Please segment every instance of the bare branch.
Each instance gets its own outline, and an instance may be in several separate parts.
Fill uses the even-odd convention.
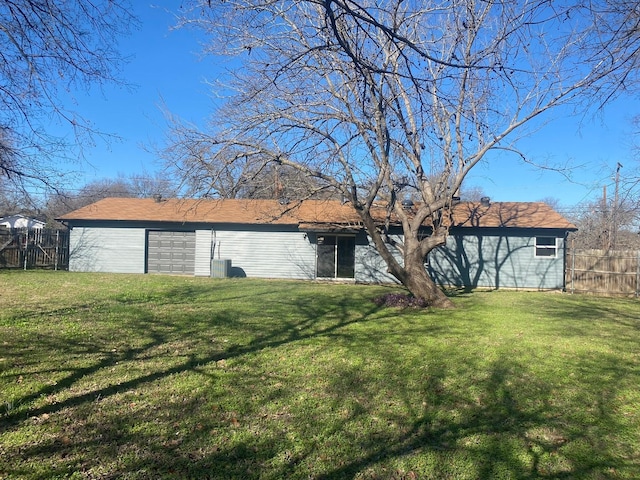
[[[73,156],[72,148],[96,133],[89,123],[65,107],[60,99],[60,91],[67,95],[74,91],[102,85],[106,82],[121,82],[118,75],[123,59],[117,55],[117,42],[135,23],[127,0],[101,0],[90,2],[61,2],[50,0],[0,0],[0,129],[11,138],[14,165],[11,178],[50,187],[53,176],[58,176],[56,161]],[[70,126],[77,137],[71,140],[53,137],[46,132],[52,118]]]
[[[211,140],[205,153],[190,151],[201,143],[186,135],[177,143],[180,154],[173,158],[174,169],[218,181],[221,173],[234,169],[237,179],[252,171],[251,182],[269,173],[268,165],[274,162],[294,169],[352,202],[377,250],[385,260],[391,273],[418,295],[432,295],[422,263],[426,254],[447,239],[450,211],[466,176],[494,149],[517,150],[515,140],[526,133],[531,121],[565,103],[588,109],[590,95],[611,96],[634,75],[640,41],[634,15],[627,13],[620,0],[589,4],[535,0],[520,2],[468,0],[444,1],[392,0],[305,0],[294,2],[275,0],[228,0],[216,2],[192,1],[180,25],[202,27],[211,35],[217,52],[234,56],[238,64],[225,87],[231,94],[228,102],[214,113],[207,138]],[[387,205],[387,220],[381,225],[371,211],[379,202]],[[389,228],[401,224],[402,240],[390,238]],[[415,209],[403,208],[402,198],[411,195]],[[214,182],[206,187],[224,194]]]

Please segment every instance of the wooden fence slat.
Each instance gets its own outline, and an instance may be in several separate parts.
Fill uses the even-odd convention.
[[[566,271],[566,283],[571,293],[590,293],[615,296],[638,296],[640,291],[640,252],[634,251],[581,250],[580,250],[571,249],[568,253],[568,259]]]
[[[36,229],[12,229],[0,228],[0,268],[42,268],[67,269],[69,257],[69,232],[64,230]]]

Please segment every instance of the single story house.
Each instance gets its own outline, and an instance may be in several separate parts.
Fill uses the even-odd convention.
[[[340,279],[366,283],[395,281],[364,230],[351,204],[332,200],[309,200],[288,203],[275,200],[225,200],[107,198],[69,213],[60,218],[70,229],[70,271],[180,274],[202,276],[239,276],[296,279]],[[425,266],[436,281],[443,285],[496,288],[563,289],[564,281],[566,235],[576,227],[544,203],[489,202],[485,198],[483,202],[460,202],[453,210],[449,237],[446,245],[435,250],[425,260]],[[395,227],[394,235],[402,236],[401,228]]]
[[[45,222],[25,216],[20,214],[7,216],[3,217],[0,217],[0,227],[3,227],[15,229],[21,229],[25,228],[30,229],[41,229],[45,227]]]

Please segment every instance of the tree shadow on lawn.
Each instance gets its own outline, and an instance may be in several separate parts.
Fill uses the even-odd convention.
[[[214,329],[216,325],[233,326],[237,313],[232,311],[222,311],[212,318],[203,319],[199,316],[181,315],[183,325],[170,327],[171,333],[163,332],[164,322],[159,325],[157,317],[142,308],[135,311],[135,320],[129,322],[129,329],[142,331],[148,339],[143,345],[134,348],[112,349],[109,345],[105,348],[98,344],[70,345],[54,336],[40,335],[37,341],[43,350],[67,350],[70,355],[81,355],[89,353],[103,358],[86,367],[74,368],[72,373],[50,385],[39,389],[31,394],[15,399],[14,403],[24,405],[44,396],[48,396],[65,391],[82,379],[96,372],[104,370],[123,362],[132,361],[173,339],[177,330],[179,334],[195,333],[197,329],[184,325],[205,323]],[[302,322],[295,322],[296,328],[292,327],[291,322],[283,322],[281,329],[272,331],[257,337],[245,345],[221,345],[225,348],[216,348],[214,352],[204,351],[205,355],[192,353],[188,359],[170,368],[163,369],[116,385],[95,389],[80,395],[73,396],[61,402],[25,411],[18,411],[5,415],[0,432],[14,421],[43,414],[50,414],[63,408],[80,404],[149,382],[178,373],[191,370],[196,366],[237,357],[266,348],[273,348],[317,333],[302,331],[313,324],[313,319],[307,319]],[[359,319],[340,321],[327,328],[320,330],[317,334],[324,334],[343,327]],[[48,370],[33,371],[28,373],[56,372],[55,368]],[[363,320],[368,316],[364,313]],[[130,312],[134,308],[129,306]],[[63,367],[62,371],[69,370]]]
[[[602,298],[584,295],[563,295],[552,302],[548,302],[536,306],[537,311],[547,324],[547,328],[550,334],[569,339],[574,338],[590,338],[599,337],[625,349],[638,349],[640,345],[640,302],[636,299],[622,299]]]
[[[588,391],[599,399],[596,405],[578,403],[569,406],[577,411],[564,410],[568,405],[554,404],[554,388],[531,378],[518,378],[525,369],[504,358],[496,362],[489,377],[479,385],[479,396],[474,399],[445,386],[446,374],[439,370],[427,381],[426,388],[433,392],[414,421],[399,425],[395,433],[361,439],[364,455],[331,469],[318,477],[328,479],[351,478],[362,472],[371,471],[371,478],[513,478],[522,479],[545,478],[601,478],[617,478],[611,472],[624,471],[623,477],[640,473],[639,464],[630,462],[636,455],[628,448],[623,456],[616,446],[606,441],[630,425],[621,425],[613,412],[615,383],[596,389],[601,395]],[[581,407],[592,409],[586,421],[582,416]],[[395,471],[388,471],[388,464],[402,466]]]
[[[36,427],[57,416],[66,418],[71,424],[84,425],[87,413],[92,411],[101,403],[175,375],[195,372],[202,374],[203,366],[212,365],[319,336],[339,335],[341,330],[355,323],[382,319],[393,314],[391,310],[384,314],[371,301],[362,312],[362,301],[345,295],[337,298],[324,298],[313,293],[295,294],[286,302],[285,311],[296,312],[289,318],[278,318],[268,325],[258,328],[239,343],[211,342],[204,348],[201,341],[169,367],[149,368],[147,373],[139,374],[135,371],[130,375],[113,375],[114,380],[108,379],[110,370],[121,369],[120,365],[134,364],[142,358],[148,360],[167,355],[160,347],[177,339],[199,334],[208,337],[218,335],[217,328],[223,328],[227,331],[252,325],[258,327],[262,318],[242,319],[244,312],[233,309],[216,309],[214,315],[193,311],[161,313],[156,310],[164,304],[194,306],[200,296],[207,302],[217,301],[223,303],[233,300],[242,301],[242,296],[230,295],[212,301],[209,287],[196,288],[189,286],[171,289],[161,298],[117,296],[116,301],[98,302],[91,305],[81,304],[31,314],[31,320],[94,312],[113,312],[119,304],[123,304],[122,321],[121,339],[102,338],[100,333],[92,340],[82,336],[72,343],[64,334],[40,334],[36,340],[40,354],[63,351],[71,357],[91,356],[87,366],[74,366],[72,361],[62,366],[23,372],[27,375],[51,373],[55,381],[11,401],[16,406],[1,416],[0,433],[16,432],[22,427]],[[109,441],[150,443],[136,435],[122,437],[112,432],[111,425],[120,424],[126,417],[119,413],[116,419],[110,419],[94,430],[93,439],[74,443],[74,448],[98,448],[109,457]],[[2,451],[6,458],[16,455],[36,458],[62,454],[71,447],[58,437],[29,447],[19,447],[18,452]],[[255,295],[265,295],[260,307],[263,312],[283,312],[282,298],[269,298],[268,292],[252,292],[250,301],[255,302]],[[14,345],[12,355],[18,359],[24,352],[20,345]],[[15,470],[9,471],[16,475],[24,474],[23,467],[16,462]],[[57,472],[58,466],[52,465],[45,476]],[[140,337],[127,343],[127,336],[135,333]],[[46,363],[46,359],[41,358],[35,365]],[[95,461],[102,454],[93,456],[89,462]],[[130,420],[134,424],[137,416],[131,415]],[[153,301],[153,308],[148,308],[149,301]],[[123,471],[130,471],[127,465]]]
[[[620,362],[618,358],[597,353],[587,353],[570,361],[581,378],[555,380],[537,376],[531,368],[507,356],[495,360],[489,369],[472,362],[467,366],[470,382],[459,384],[459,373],[450,368],[446,355],[425,356],[423,382],[415,391],[404,382],[420,364],[399,367],[394,356],[384,357],[386,385],[377,378],[369,378],[359,365],[337,365],[326,393],[332,411],[347,411],[346,415],[320,415],[314,428],[304,427],[304,420],[294,428],[300,440],[296,442],[283,434],[280,451],[270,442],[254,438],[209,455],[198,465],[205,471],[223,472],[225,478],[262,478],[257,472],[265,462],[270,466],[267,478],[428,478],[636,478],[640,473],[636,450],[640,435],[633,419],[625,419],[620,410],[621,385],[632,386],[640,380],[636,364]],[[402,401],[406,415],[376,405],[385,398],[381,393],[390,394],[392,403]],[[332,451],[331,443],[349,444],[331,458],[320,452]],[[275,465],[269,462],[282,455],[284,450],[290,458]],[[371,351],[371,357],[380,361],[387,351]],[[371,418],[378,418],[378,426],[370,430]],[[258,378],[248,383],[246,395],[251,395],[250,387]]]
[[[225,368],[225,362],[248,362],[261,352],[323,337],[332,342],[344,341],[345,348],[363,349],[373,338],[364,332],[357,340],[349,329],[360,322],[391,322],[398,312],[371,305],[361,312],[362,302],[348,297],[324,298],[311,292],[276,299],[262,291],[260,308],[267,315],[289,310],[296,314],[261,325],[261,317],[251,318],[244,309],[222,308],[213,317],[197,310],[199,300],[229,302],[232,294],[212,300],[207,287],[172,288],[149,309],[144,299],[119,299],[130,313],[121,333],[144,332],[143,344],[112,351],[108,342],[86,342],[80,346],[67,345],[64,339],[50,336],[48,349],[67,349],[76,356],[95,349],[100,357],[87,367],[77,368],[53,384],[17,400],[24,407],[7,413],[2,419],[0,433],[46,424],[56,417],[66,418],[60,434],[18,447],[0,449],[5,458],[29,458],[46,466],[42,477],[87,472],[94,477],[113,478],[124,475],[136,478],[352,478],[359,475],[370,478],[432,478],[484,478],[507,476],[511,478],[616,478],[616,471],[640,475],[631,453],[620,454],[614,435],[630,428],[615,415],[619,379],[638,380],[632,365],[621,365],[598,354],[578,359],[584,374],[583,386],[563,400],[556,399],[564,387],[532,376],[530,368],[506,356],[496,360],[489,369],[471,361],[466,367],[470,381],[461,380],[445,354],[455,354],[455,347],[446,352],[426,352],[423,359],[399,366],[392,348],[371,348],[369,353],[383,373],[384,383],[363,365],[335,364],[311,399],[300,399],[303,392],[283,378],[270,378]],[[169,366],[162,364],[116,384],[81,387],[85,379],[125,364],[171,356],[162,346],[193,334],[203,337]],[[154,385],[160,395],[166,378],[194,374],[207,387],[161,404],[139,405],[138,389]],[[236,328],[248,333],[245,339],[234,338],[229,344],[211,340]],[[34,476],[23,461],[1,473],[17,476]],[[156,309],[164,303],[195,307],[193,311],[161,313]],[[39,406],[28,406],[39,398],[61,396],[60,400]],[[239,411],[230,411],[230,397],[246,398]],[[441,331],[431,323],[415,334],[434,335]],[[405,384],[420,367],[423,375],[417,386]],[[282,405],[278,411],[265,410],[265,404]],[[380,406],[388,394],[394,405]],[[214,410],[202,410],[202,406],[222,405]],[[269,389],[255,392],[270,381]],[[159,431],[143,424],[158,424]]]
[[[390,414],[386,420],[394,427],[359,436],[354,424],[367,425],[373,407],[361,406],[344,419],[334,421],[331,430],[332,435],[345,437],[358,446],[352,457],[337,455],[332,461],[335,465],[311,477],[329,479],[354,478],[359,475],[369,478],[514,478],[522,479],[545,478],[616,478],[615,472],[624,472],[623,478],[640,473],[631,444],[621,456],[620,445],[611,444],[607,441],[629,426],[620,423],[611,410],[615,405],[615,382],[587,391],[599,400],[593,406],[590,399],[570,405],[555,403],[553,386],[520,375],[527,370],[504,357],[495,363],[488,377],[479,383],[477,398],[447,386],[448,370],[441,364],[425,374],[424,394],[426,399],[417,410],[414,405],[407,405],[407,409],[415,411],[404,419]],[[298,467],[303,461],[313,465],[318,459],[314,451],[315,444],[309,443],[305,452],[298,454],[295,461],[282,467],[274,476],[305,478],[307,472]],[[338,398],[345,391],[344,382],[350,383],[354,380],[348,375],[337,378],[335,391],[336,408],[345,407]],[[361,378],[353,382],[359,386],[361,398],[375,398],[377,392],[368,389]],[[599,371],[599,361],[591,365],[595,373]],[[242,478],[242,471],[235,471],[236,478]],[[577,410],[566,412],[567,405]],[[589,409],[585,416],[582,408]]]
[[[61,334],[38,334],[36,338],[24,339],[24,343],[9,345],[3,354],[15,360],[18,367],[26,367],[26,360],[22,359],[30,343],[37,342],[38,350],[45,352],[60,351],[71,357],[90,355],[97,358],[85,367],[75,367],[71,364],[47,369],[25,370],[25,374],[59,374],[63,376],[50,384],[39,388],[32,393],[12,399],[11,404],[22,408],[13,408],[1,417],[0,433],[29,418],[52,414],[67,408],[84,404],[173,375],[194,370],[195,367],[231,359],[270,348],[274,348],[293,342],[335,332],[353,323],[367,321],[380,309],[372,303],[367,311],[361,311],[362,302],[341,296],[337,302],[326,301],[310,293],[305,296],[294,295],[289,309],[296,314],[289,320],[283,319],[252,332],[252,338],[244,338],[242,343],[212,343],[206,347],[196,346],[183,360],[168,368],[159,369],[116,384],[86,389],[83,393],[68,395],[62,400],[36,407],[27,406],[36,400],[64,394],[84,379],[97,373],[107,371],[122,363],[133,362],[146,355],[162,357],[166,352],[153,352],[163,345],[176,339],[197,335],[217,334],[216,327],[224,327],[227,331],[246,326],[247,320],[242,318],[243,312],[233,308],[217,310],[214,316],[200,312],[185,312],[157,313],[148,307],[151,300],[154,308],[164,304],[193,306],[200,296],[208,303],[238,301],[255,302],[256,296],[273,296],[273,291],[252,292],[249,299],[232,292],[213,299],[210,286],[185,285],[168,290],[160,297],[118,295],[115,300],[126,308],[122,329],[119,333],[122,338],[112,339],[78,337],[77,341],[70,342]],[[114,310],[113,302],[71,305],[63,308],[21,314],[21,319],[29,317],[30,321],[37,322],[39,318],[45,318]],[[136,339],[141,345],[133,347],[127,344],[127,335],[141,334],[145,340]],[[261,312],[267,311],[270,302],[279,304],[273,311],[282,312],[282,300],[261,303]],[[46,358],[37,360],[27,360],[33,365],[47,363]],[[259,317],[248,323],[258,326],[261,322]]]
[[[74,468],[95,469],[94,459],[83,458],[77,452],[94,450],[114,462],[109,477],[133,473],[138,478],[310,478],[339,479],[360,476],[364,478],[618,478],[631,478],[640,472],[631,451],[620,452],[621,445],[611,443],[611,438],[629,426],[620,423],[612,411],[615,393],[609,389],[614,383],[603,385],[605,392],[587,391],[600,399],[592,406],[589,399],[571,404],[572,412],[555,399],[554,387],[525,375],[527,368],[502,357],[495,362],[485,378],[478,381],[473,394],[448,383],[451,375],[440,359],[424,372],[423,403],[404,405],[411,414],[403,415],[366,402],[380,397],[379,384],[354,369],[337,367],[327,394],[328,407],[316,418],[304,418],[291,412],[273,414],[266,424],[254,419],[264,415],[257,403],[245,412],[224,411],[201,412],[197,396],[180,399],[162,408],[157,421],[167,426],[160,436],[122,427],[140,424],[140,412],[107,416],[85,443],[70,445],[55,441],[21,452],[34,458],[65,454],[76,462]],[[194,412],[198,417],[195,428],[184,432],[184,412]],[[298,393],[284,386],[278,393],[282,402],[293,403]],[[243,378],[239,391],[251,395],[258,378]],[[400,398],[410,404],[416,393],[405,388],[393,400]],[[402,378],[394,377],[391,389],[402,389]],[[373,415],[380,418],[379,427],[368,430]],[[599,359],[588,365],[598,371]],[[392,376],[393,366],[390,360],[386,372]],[[71,473],[58,466],[58,474]]]

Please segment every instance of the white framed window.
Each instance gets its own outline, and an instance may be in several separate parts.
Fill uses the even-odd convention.
[[[553,258],[557,257],[557,246],[556,237],[535,237],[535,257],[549,257]]]

